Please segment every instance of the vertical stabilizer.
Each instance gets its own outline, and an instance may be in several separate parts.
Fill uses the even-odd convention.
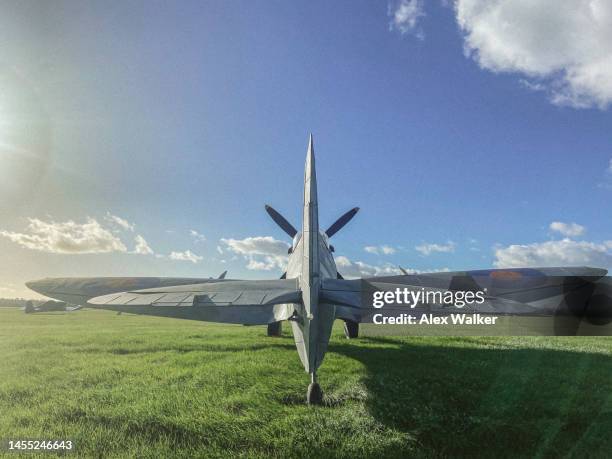
[[[322,251],[328,250],[319,233],[317,183],[315,167],[314,142],[311,134],[309,142],[305,166],[302,233],[299,252],[292,254],[301,256],[301,268],[299,278],[303,306],[300,312],[300,320],[291,322],[297,349],[305,369],[311,376],[313,384],[316,384],[316,370],[322,363],[330,336],[335,314],[335,308],[330,305],[320,306],[319,297],[322,273],[321,269]],[[335,266],[333,276],[336,277]]]
[[[309,141],[305,164],[303,204],[302,235],[299,245],[300,251],[292,256],[300,256],[300,268],[299,283],[302,294],[302,300],[303,306],[300,312],[301,317],[300,321],[292,322],[294,337],[300,358],[306,371],[313,374],[318,365],[317,359],[318,335],[318,308],[320,281],[318,208],[317,187],[313,139],[311,133]]]
[[[304,180],[303,223],[303,251],[302,272],[301,281],[305,307],[308,315],[313,315],[313,310],[318,302],[319,278],[319,246],[318,242],[319,236],[317,185],[315,164],[314,147],[312,134],[310,134],[308,149],[306,158]]]

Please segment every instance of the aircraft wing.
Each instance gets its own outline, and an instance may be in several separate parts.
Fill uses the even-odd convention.
[[[125,291],[96,297],[88,300],[86,307],[137,314],[216,322],[252,325],[266,324],[290,318],[294,312],[294,304],[302,301],[297,279],[280,279],[278,280],[209,282],[203,283]]]
[[[93,277],[75,278],[48,278],[26,282],[27,287],[45,296],[74,305],[82,305],[92,298],[108,294],[127,291],[156,288],[164,288],[174,286],[228,281],[226,279],[182,278],[160,277]]]
[[[572,296],[573,304],[583,304],[592,290],[592,285],[608,273],[605,269],[585,268],[532,268],[502,269],[433,273],[365,278],[353,280],[327,279],[322,282],[321,302],[336,305],[336,317],[359,322],[371,322],[373,314],[380,313],[387,315],[400,312],[406,312],[443,314],[458,313],[509,314],[518,315],[524,314],[553,315],[558,312],[560,306],[566,307],[568,295]],[[485,292],[485,301],[481,304],[473,304],[460,309],[453,305],[429,304],[420,304],[413,308],[405,304],[386,304],[382,309],[373,308],[372,297],[374,291],[392,292],[405,289],[416,291],[445,291]]]

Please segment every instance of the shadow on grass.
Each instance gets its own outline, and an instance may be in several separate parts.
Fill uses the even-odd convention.
[[[612,357],[607,355],[536,348],[482,348],[462,346],[471,338],[451,339],[453,346],[433,345],[416,340],[411,344],[381,337],[360,339],[357,344],[332,343],[329,350],[360,361],[367,369],[364,383],[367,390],[366,404],[369,411],[380,423],[416,436],[422,448],[444,456],[489,456],[502,457],[531,456],[551,457],[568,456],[610,457],[612,447]]]
[[[108,349],[104,351],[116,355],[147,354],[167,352],[171,352],[179,354],[184,354],[194,352],[200,352],[213,353],[217,352],[222,353],[242,351],[255,351],[268,350],[272,348],[294,349],[296,347],[288,344],[247,344],[242,346],[224,345],[218,345],[201,343],[199,344],[193,344],[175,345],[169,344],[165,346],[154,346],[138,348],[131,348],[121,347]]]

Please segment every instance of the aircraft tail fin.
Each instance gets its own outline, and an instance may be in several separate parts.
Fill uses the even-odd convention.
[[[309,142],[305,165],[304,180],[303,214],[302,231],[303,263],[301,280],[302,280],[302,290],[318,290],[319,264],[319,232],[318,209],[317,183],[316,174],[314,148],[312,133],[309,138]],[[317,302],[318,294],[312,291],[310,293],[313,304]],[[306,301],[306,305],[306,309],[310,311],[310,301]]]

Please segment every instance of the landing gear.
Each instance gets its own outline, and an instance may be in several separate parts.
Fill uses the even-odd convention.
[[[280,321],[278,322],[274,322],[267,325],[267,336],[272,337],[278,337],[282,336],[282,322]]]
[[[322,390],[320,386],[316,380],[316,374],[312,372],[311,377],[311,382],[308,387],[307,394],[307,403],[310,405],[318,405],[322,404],[323,398],[323,394]]]
[[[347,339],[350,339],[357,338],[359,333],[359,323],[357,322],[352,321],[348,320],[344,320],[344,332]]]

